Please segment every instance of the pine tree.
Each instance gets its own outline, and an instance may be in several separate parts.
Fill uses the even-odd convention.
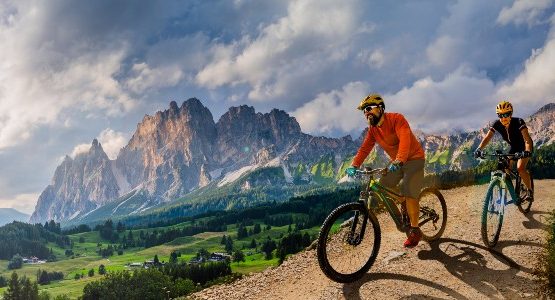
[[[257,223],[254,225],[253,234],[257,234],[261,232],[261,225],[258,223]]]
[[[228,237],[228,239],[226,241],[225,247],[225,251],[229,254],[231,254],[233,250],[233,241],[231,237]]]
[[[16,272],[13,272],[9,281],[8,282],[8,286],[3,296],[3,300],[17,300],[22,299],[22,288]]]
[[[169,261],[172,265],[173,264],[177,263],[177,253],[174,251],[172,251],[170,255],[170,257]]]
[[[233,261],[237,262],[241,261],[243,262],[245,261],[245,257],[244,253],[240,250],[236,250],[233,254]]]

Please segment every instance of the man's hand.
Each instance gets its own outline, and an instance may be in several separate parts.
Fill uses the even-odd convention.
[[[349,177],[352,177],[356,175],[356,172],[357,168],[353,166],[351,166],[349,167],[345,170],[345,172]]]
[[[482,150],[479,148],[477,148],[474,152],[474,154],[473,152],[475,158],[483,158],[483,154],[484,154]]]
[[[403,163],[397,160],[393,160],[395,161],[392,161],[388,168],[388,171],[391,172],[395,172],[401,169],[401,167],[403,164]]]

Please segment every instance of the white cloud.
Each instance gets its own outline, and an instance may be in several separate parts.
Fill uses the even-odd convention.
[[[461,62],[458,58],[461,54],[460,51],[464,44],[461,40],[452,37],[448,35],[444,35],[437,38],[432,44],[427,47],[426,52],[428,59],[433,65],[438,66],[445,66],[450,68],[458,66]]]
[[[529,26],[535,25],[543,21],[540,18],[543,12],[553,4],[553,0],[536,0],[532,1],[524,0],[516,0],[511,7],[504,7],[498,15],[497,22],[502,25],[506,25],[510,23],[513,23],[517,25],[527,24]]]
[[[411,86],[403,89],[392,95],[385,95],[386,110],[403,113],[413,128],[417,128],[426,132],[449,132],[455,129],[464,129],[469,130],[481,127],[494,117],[495,119],[494,109],[496,101],[493,96],[495,89],[493,82],[483,75],[476,73],[465,67],[461,67],[440,81],[435,81],[430,78],[424,78],[417,81]]]
[[[535,108],[541,104],[554,101],[555,97],[555,71],[555,38],[546,43],[544,48],[534,51],[530,58],[526,61],[524,70],[511,82],[501,85],[497,93],[497,98],[504,98],[531,108]]]
[[[121,148],[123,148],[127,144],[128,140],[125,133],[114,131],[113,129],[107,128],[102,131],[97,138],[107,156],[112,160],[116,158]],[[75,158],[78,154],[85,153],[89,151],[91,147],[91,143],[83,143],[75,146],[70,156],[70,157]]]
[[[305,0],[291,2],[288,9],[288,15],[263,28],[259,36],[255,38],[248,36],[227,45],[216,44],[212,50],[215,59],[196,75],[197,84],[210,88],[216,88],[226,84],[233,85],[248,83],[252,89],[248,95],[251,100],[260,101],[267,101],[285,96],[290,89],[291,83],[298,82],[295,76],[291,80],[290,75],[300,72],[307,76],[306,67],[313,72],[323,69],[313,67],[319,64],[326,65],[333,61],[340,61],[346,58],[345,46],[351,35],[357,32],[356,26],[358,13],[356,7],[357,1],[352,0],[339,2],[327,0]],[[361,29],[367,32],[369,25]]]
[[[328,93],[319,94],[316,98],[306,103],[291,113],[296,118],[300,125],[303,132],[320,135],[330,135],[336,132],[352,132],[358,134],[365,126],[366,121],[360,112],[356,108],[363,97],[369,93],[369,88],[367,84],[360,82],[353,82],[343,86],[341,90],[335,90]]]
[[[28,214],[32,214],[34,210],[37,200],[41,193],[26,193],[24,194],[19,194],[13,197],[6,199],[0,199],[0,207],[13,208],[17,210]]]
[[[127,80],[126,84],[129,89],[136,93],[141,93],[148,89],[174,86],[185,76],[177,65],[170,66],[152,69],[144,62],[133,65],[132,70],[132,77]]]
[[[70,157],[74,159],[77,155],[84,153],[88,153],[89,149],[90,151],[91,144],[84,143],[75,146],[71,154],[70,153]],[[63,158],[60,159],[63,160]]]
[[[64,39],[71,32],[72,28],[43,28],[49,17],[45,8],[22,1],[18,7],[14,7],[7,23],[0,22],[0,40],[5,41],[0,49],[0,123],[0,149],[16,145],[31,136],[37,127],[48,125],[63,126],[63,121],[57,119],[64,110],[77,108],[81,112],[112,116],[121,114],[133,108],[135,101],[122,87],[116,78],[126,54],[127,45],[123,42],[114,42],[109,48],[96,48],[85,39],[71,41],[65,48],[50,39],[52,35],[59,34],[54,39]]]
[[[123,148],[127,144],[128,140],[125,134],[121,132],[117,132],[109,128],[107,128],[100,133],[98,139],[108,157],[112,160],[116,158],[121,148]]]

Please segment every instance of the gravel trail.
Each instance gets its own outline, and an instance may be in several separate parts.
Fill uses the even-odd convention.
[[[549,221],[549,213],[555,209],[555,180],[536,180],[536,199],[531,210],[525,217],[513,204],[509,207],[497,246],[491,252],[481,243],[480,226],[482,205],[487,185],[472,186],[442,191],[448,205],[448,224],[442,238],[431,245],[425,242],[410,250],[401,247],[406,235],[397,231],[391,219],[383,215],[379,217],[382,233],[381,249],[376,262],[365,276],[359,281],[349,284],[336,283],[324,276],[318,265],[315,250],[305,251],[290,257],[280,266],[247,276],[231,284],[215,286],[191,295],[193,299],[348,299],[538,299],[539,282],[533,274],[538,255],[545,247]]]

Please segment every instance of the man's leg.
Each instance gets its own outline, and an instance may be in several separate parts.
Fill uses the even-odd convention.
[[[406,199],[407,207],[407,212],[408,212],[412,227],[418,227],[419,207],[418,197],[423,186],[424,172],[424,160],[416,160],[412,161],[409,161],[405,164],[404,169],[404,175],[402,187],[402,192]]]
[[[405,195],[407,210],[410,220],[411,226],[411,230],[407,239],[404,244],[405,247],[415,247],[419,242],[422,235],[419,228],[419,201],[418,197],[423,186],[424,168],[425,160],[415,160],[413,161],[409,161],[403,166],[404,170],[404,175],[402,187],[402,193]]]
[[[419,219],[418,221],[419,215],[419,201],[413,198],[405,197],[406,201],[407,212],[409,216],[411,227],[419,227]]]

